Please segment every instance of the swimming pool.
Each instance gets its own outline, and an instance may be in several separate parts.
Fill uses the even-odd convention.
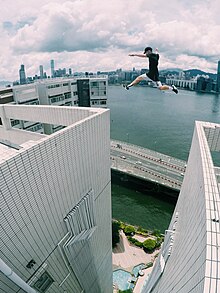
[[[140,269],[141,271],[142,267],[143,269],[145,265],[143,262],[142,264],[140,264],[134,267],[132,271],[132,272],[136,278],[137,276],[138,278],[138,273]]]
[[[126,290],[131,288],[132,289],[134,288],[134,284],[133,284],[128,281],[132,279],[132,278],[131,274],[128,272],[121,269],[119,269],[114,271],[113,272],[113,284],[116,284],[119,290]]]

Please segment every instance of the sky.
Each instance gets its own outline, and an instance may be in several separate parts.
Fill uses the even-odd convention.
[[[160,56],[159,70],[170,68],[178,68],[183,70],[196,68],[208,72],[216,73],[218,60],[220,60],[220,0],[214,0],[171,0],[167,1],[161,0],[152,1],[146,0],[113,0],[109,1],[99,0],[27,0],[0,0],[1,13],[0,18],[0,80],[14,81],[19,79],[19,66],[24,63],[27,76],[39,75],[39,65],[43,65],[45,71],[50,75],[50,59],[55,60],[55,69],[64,68],[72,68],[73,72],[84,72],[109,71],[121,68],[125,70],[148,68],[148,59],[127,56],[130,53],[142,53],[145,47],[150,46],[154,49],[158,48]]]

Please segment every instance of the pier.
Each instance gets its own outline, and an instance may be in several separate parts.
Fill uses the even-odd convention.
[[[186,161],[180,160],[175,158],[143,147],[120,141],[115,140],[111,140],[111,169],[122,174],[134,177],[140,180],[145,181],[152,182],[165,187],[172,189],[176,191],[180,191],[183,180],[186,167]]]

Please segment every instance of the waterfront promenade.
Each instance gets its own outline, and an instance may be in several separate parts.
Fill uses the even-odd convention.
[[[154,264],[156,255],[158,254],[160,250],[155,250],[154,252],[150,254],[145,252],[144,251],[143,249],[130,244],[126,236],[123,231],[120,231],[120,241],[117,245],[113,250],[112,256],[113,262],[113,271],[118,270],[116,269],[121,269],[126,271],[132,273],[133,270],[135,266],[142,264],[146,264],[150,262]],[[154,267],[150,267],[146,269],[141,270],[144,272],[144,276],[138,276],[136,284],[133,291],[135,293],[140,293],[143,286],[146,280],[151,272],[153,268]],[[135,238],[139,240],[140,242],[144,242],[147,238],[143,236],[136,235]],[[117,290],[113,291],[117,293]]]
[[[128,143],[120,141],[115,140],[111,140],[111,169],[122,173],[127,174],[146,181],[150,181],[158,184],[163,185],[169,188],[179,191],[181,187],[185,171],[186,166],[186,162],[161,153]]]

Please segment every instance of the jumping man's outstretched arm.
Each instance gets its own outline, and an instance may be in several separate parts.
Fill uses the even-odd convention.
[[[129,56],[142,57],[146,57],[146,54],[142,53],[138,54],[134,53],[130,54],[129,55]]]

